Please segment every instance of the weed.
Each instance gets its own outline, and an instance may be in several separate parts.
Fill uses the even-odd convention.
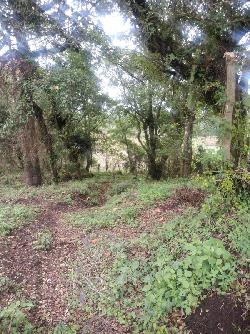
[[[13,230],[28,222],[32,220],[37,216],[38,210],[33,208],[22,205],[12,205],[0,204],[0,235],[6,235],[10,234]]]
[[[33,304],[29,302],[16,301],[7,306],[0,311],[0,333],[10,334],[19,333],[28,334],[32,334],[34,328],[27,318],[26,314],[23,312],[26,310],[30,310],[33,306]]]
[[[3,292],[11,290],[16,288],[16,283],[12,280],[9,278],[5,276],[1,276],[0,279],[0,293],[4,293]]]
[[[33,244],[35,249],[40,250],[47,250],[51,249],[53,240],[53,236],[51,232],[49,230],[45,230],[43,231],[38,233],[37,236],[37,237]]]
[[[54,330],[48,333],[51,334],[74,334],[78,333],[79,327],[78,325],[66,325],[62,323],[60,323],[53,329]]]

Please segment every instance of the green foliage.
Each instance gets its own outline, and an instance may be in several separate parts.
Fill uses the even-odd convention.
[[[250,218],[250,212],[246,212],[228,222],[232,226],[230,232],[229,230],[228,238],[230,245],[230,247],[240,253],[243,259],[245,262],[245,258],[249,263],[250,253],[250,242],[249,244],[250,236],[250,224],[249,226]]]
[[[249,204],[249,197],[248,195],[250,187],[249,174],[244,172],[240,173],[231,171],[227,171],[229,172],[219,174],[217,178],[217,190],[214,195],[210,197],[206,203],[204,208],[209,215],[214,218],[219,218],[222,214],[226,214],[234,212],[240,209],[248,208]]]
[[[38,250],[50,250],[52,246],[53,240],[53,236],[51,232],[49,230],[45,229],[44,231],[38,233],[36,239],[33,243],[34,248]]]
[[[184,253],[180,258],[175,260],[170,248],[167,248],[163,245],[153,254],[149,260],[142,259],[132,260],[121,254],[114,266],[113,278],[110,281],[111,296],[109,295],[104,308],[108,315],[115,315],[119,322],[126,324],[132,324],[139,323],[139,330],[155,330],[169,313],[180,308],[186,314],[190,314],[192,309],[196,306],[199,300],[205,295],[208,290],[215,289],[221,292],[226,291],[236,276],[235,269],[235,264],[233,258],[220,240],[211,238],[204,241],[198,240],[183,245]]]
[[[92,209],[86,210],[81,213],[74,213],[66,215],[65,219],[75,226],[83,227],[85,229],[89,231],[96,228],[103,228],[112,227],[118,224],[128,224],[133,222],[140,208],[139,206],[125,207],[115,207],[112,205],[105,205],[105,207],[103,208]]]
[[[172,194],[174,187],[175,189],[180,185],[181,187],[182,181],[180,180],[176,181],[172,181],[168,180],[169,181],[155,182],[141,182],[138,186],[138,198],[144,203],[149,205],[154,203],[154,202],[166,199]]]
[[[127,180],[128,181],[124,181],[117,183],[112,184],[112,185],[108,192],[110,196],[120,195],[122,193],[127,191],[132,187],[134,182]]]
[[[169,261],[168,254],[161,252],[156,258],[156,263],[157,271],[145,277],[146,286],[142,289],[145,291],[145,313],[143,317],[144,322],[144,326],[148,327],[155,323],[167,313],[171,312],[174,309],[181,308],[185,314],[190,314],[193,307],[197,305],[199,299],[207,290],[217,288],[221,291],[226,291],[226,290],[235,277],[235,271],[233,259],[226,249],[221,241],[212,238],[203,242],[199,241],[186,245],[187,255],[182,259],[178,261]]]
[[[10,334],[30,334],[34,333],[34,328],[27,318],[27,317],[24,311],[29,310],[33,307],[33,304],[29,302],[16,301],[7,306],[0,311],[0,331],[1,333]]]
[[[8,291],[12,289],[15,289],[16,287],[16,283],[12,280],[9,278],[5,276],[1,276],[0,279],[0,295],[3,292]]]
[[[86,199],[86,203],[91,205],[98,204],[98,199],[100,192],[100,187],[103,182],[107,182],[105,178],[99,178],[93,179],[89,178],[89,179],[66,181],[68,182],[62,182],[58,184],[43,185],[43,186],[31,189],[26,187],[21,184],[14,184],[11,186],[4,186],[0,187],[0,194],[2,198],[9,202],[20,198],[24,199],[28,199],[47,200],[52,202],[56,202],[61,201],[70,204],[74,201],[75,197],[78,196]]]
[[[164,181],[160,182],[142,181],[138,182],[133,180],[121,181],[118,178],[117,182],[114,182],[109,192],[110,196],[104,206],[85,210],[82,212],[70,213],[65,216],[65,220],[76,226],[81,226],[86,229],[89,230],[100,227],[105,228],[114,226],[117,224],[134,224],[139,211],[143,208],[153,204],[157,201],[168,198],[171,194],[174,188],[182,185],[183,181],[170,181],[168,182]]]
[[[131,328],[135,331],[149,333],[167,333],[166,326],[168,315],[173,311],[180,310],[185,314],[189,314],[209,291],[226,292],[239,273],[239,268],[247,265],[249,254],[248,240],[249,236],[249,214],[245,205],[229,210],[227,201],[223,200],[220,189],[216,190],[214,177],[207,179],[198,177],[194,180],[194,184],[202,186],[202,189],[213,191],[213,195],[209,196],[200,210],[194,209],[189,209],[181,216],[176,218],[172,221],[159,225],[150,233],[141,234],[139,238],[109,245],[109,250],[116,259],[111,270],[102,268],[102,280],[101,289],[102,293],[91,295],[90,300],[86,302],[85,310],[91,312],[97,303],[100,310],[106,314],[113,317],[122,324]],[[165,182],[153,183],[144,181],[136,185],[138,193],[131,189],[130,193],[145,199],[139,203],[148,205],[156,200],[166,198],[173,184],[169,182],[168,187]],[[126,193],[122,193],[120,199],[113,200],[112,204],[117,206],[123,203]],[[229,183],[225,182],[221,187],[230,191]],[[186,183],[191,186],[192,181]],[[105,243],[105,252],[108,247]]]
[[[77,334],[79,329],[79,326],[77,325],[66,325],[62,323],[62,324],[57,325],[53,330],[54,331],[49,332],[49,334]]]
[[[34,219],[38,212],[38,210],[33,208],[22,205],[16,205],[0,204],[0,235],[7,235],[9,234],[15,229],[26,223],[30,222]]]
[[[207,150],[199,148],[198,147],[198,152],[195,154],[193,164],[194,162],[194,170],[198,173],[200,174],[204,172],[218,171],[222,170],[224,162],[223,155],[221,151]]]

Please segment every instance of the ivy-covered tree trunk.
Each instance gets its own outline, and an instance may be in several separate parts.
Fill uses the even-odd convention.
[[[235,100],[235,106],[233,116],[233,125],[232,140],[231,149],[233,164],[236,169],[240,165],[246,166],[248,156],[249,146],[247,138],[247,108],[244,102],[244,98],[247,93],[248,87],[248,79],[249,75],[248,68],[249,64],[247,63],[243,66],[240,80],[236,80],[237,84],[236,83]]]
[[[85,168],[88,174],[90,171],[90,169],[93,163],[92,153],[92,149],[90,148],[91,149],[87,150],[86,155],[86,168]]]
[[[38,155],[37,138],[35,119],[33,116],[30,116],[25,125],[22,132],[22,145],[24,164],[24,175],[26,184],[32,186],[38,186],[42,184],[42,178],[39,159]]]
[[[226,102],[225,106],[224,117],[226,124],[226,130],[224,136],[223,143],[225,154],[225,160],[231,162],[232,160],[231,148],[232,138],[232,126],[233,116],[235,104],[236,79],[235,56],[233,52],[227,52],[225,53],[226,63]]]
[[[162,176],[162,164],[158,162],[157,161],[157,156],[156,152],[157,148],[157,132],[153,111],[152,93],[149,93],[148,100],[149,100],[148,109],[148,113],[147,117],[143,123],[143,127],[145,138],[146,144],[146,148],[148,164],[148,173],[151,178],[155,180],[159,180]]]
[[[33,101],[33,108],[34,112],[39,128],[41,136],[41,140],[44,144],[49,158],[51,171],[53,179],[54,182],[58,182],[58,176],[57,163],[56,165],[57,158],[54,151],[52,141],[52,139],[47,127],[43,114],[43,110]]]
[[[70,162],[72,163],[71,174],[73,174],[75,178],[81,179],[81,165],[79,161],[79,152],[73,149],[71,149],[71,150],[68,157]]]
[[[192,143],[193,129],[195,117],[192,111],[188,111],[184,127],[184,134],[181,149],[181,158],[180,169],[180,173],[182,177],[187,177],[191,174],[192,170]]]

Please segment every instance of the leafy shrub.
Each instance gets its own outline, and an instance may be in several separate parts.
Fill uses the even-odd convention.
[[[143,290],[145,291],[145,307],[144,326],[148,327],[153,323],[157,322],[164,314],[168,313],[177,308],[181,308],[185,314],[190,314],[193,307],[197,305],[199,299],[206,290],[217,287],[221,291],[225,291],[228,287],[235,277],[234,263],[232,257],[224,247],[223,242],[212,238],[204,242],[199,241],[186,245],[188,253],[186,257],[180,260],[171,263],[165,262],[164,257],[160,259],[161,263],[156,273],[148,275],[145,279],[146,284]]]
[[[6,235],[10,234],[13,230],[19,227],[23,224],[31,220],[36,216],[37,212],[37,210],[23,205],[12,205],[0,204],[0,235]]]
[[[191,243],[187,243],[184,247],[186,255],[182,258],[175,260],[167,248],[163,246],[158,249],[155,255],[149,260],[130,260],[124,255],[115,263],[115,275],[110,282],[110,288],[112,292],[112,296],[109,295],[107,305],[105,305],[105,310],[107,314],[115,316],[122,323],[134,322],[133,318],[139,317],[136,322],[140,324],[139,330],[149,330],[150,333],[155,332],[159,327],[161,322],[167,314],[177,309],[182,309],[185,314],[189,314],[194,306],[196,306],[199,300],[208,290],[217,288],[220,291],[226,291],[230,284],[235,278],[235,265],[232,257],[220,240],[211,238],[203,242],[199,240]]]
[[[9,334],[30,334],[34,333],[34,328],[27,318],[26,314],[22,311],[31,309],[33,306],[33,304],[29,302],[25,302],[17,301],[13,303],[12,303],[4,308],[0,311],[0,333]]]
[[[243,213],[233,220],[234,225],[227,235],[228,240],[229,240],[230,247],[233,248],[240,253],[242,257],[244,262],[249,262],[250,254],[250,242],[249,244],[250,236],[250,213],[248,212],[244,212],[246,213]]]
[[[38,233],[36,241],[34,241],[34,248],[38,250],[47,250],[51,249],[53,240],[53,236],[51,232],[49,230],[45,230],[39,233]]]
[[[223,152],[219,151],[210,150],[206,150],[200,146],[199,148],[198,146],[198,152],[195,154],[194,159],[194,168],[196,172],[200,174],[204,172],[215,171],[217,171],[222,170],[224,161]]]

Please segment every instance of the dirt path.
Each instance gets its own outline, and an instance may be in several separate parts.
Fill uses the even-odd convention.
[[[9,278],[17,284],[21,291],[23,297],[33,301],[36,306],[33,311],[35,317],[41,324],[67,320],[69,313],[67,306],[67,284],[63,274],[67,275],[68,271],[68,265],[74,258],[77,247],[77,241],[79,238],[79,231],[61,223],[59,218],[62,213],[68,212],[77,209],[62,203],[41,203],[35,205],[41,209],[41,213],[36,221],[18,230],[9,237],[0,238],[0,275]],[[37,233],[45,228],[51,231],[53,238],[52,250],[47,251],[41,251],[34,249],[33,243],[36,238]],[[10,301],[15,297],[9,293],[1,299],[1,304],[3,305]]]

